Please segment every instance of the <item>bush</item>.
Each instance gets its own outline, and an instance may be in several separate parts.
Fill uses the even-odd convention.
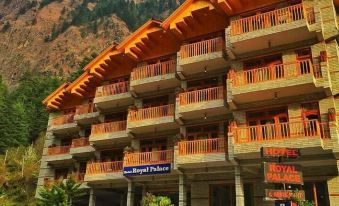
[[[141,201],[141,206],[174,206],[171,202],[170,198],[169,198],[165,196],[156,196],[150,193],[147,193],[146,196],[143,197]]]

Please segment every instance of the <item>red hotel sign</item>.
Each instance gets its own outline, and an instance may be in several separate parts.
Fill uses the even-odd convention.
[[[265,192],[266,195],[265,196],[267,200],[290,200],[294,197],[295,198],[297,198],[301,200],[305,200],[305,192],[301,190],[300,191],[284,190],[276,190],[266,189]]]
[[[267,147],[263,147],[261,150],[262,157],[283,157],[292,158],[296,158],[301,155],[300,154],[299,149],[291,148],[283,148]]]
[[[264,162],[264,178],[266,183],[276,183],[297,184],[303,184],[303,178],[301,168],[299,165],[285,164],[272,163],[268,163]]]

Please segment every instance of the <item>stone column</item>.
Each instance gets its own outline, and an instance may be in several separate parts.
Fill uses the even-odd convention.
[[[96,202],[96,198],[94,193],[94,189],[90,189],[89,204],[89,206],[95,206]]]
[[[339,205],[339,195],[338,197],[339,191],[339,176],[335,176],[335,177],[330,178],[327,182],[329,197],[330,202],[330,206],[335,206]],[[338,171],[339,173],[339,160],[337,160],[337,165]]]
[[[235,182],[236,200],[236,206],[243,206],[245,205],[244,196],[244,189],[243,182],[241,174],[241,170],[240,166],[235,166]]]
[[[179,174],[179,206],[187,206],[187,190],[186,179],[184,174]]]
[[[127,201],[127,206],[134,206],[134,199],[135,187],[133,182],[128,182],[128,186]]]

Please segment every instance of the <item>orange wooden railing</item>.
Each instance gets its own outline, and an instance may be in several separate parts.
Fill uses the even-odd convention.
[[[54,155],[65,154],[69,153],[70,147],[72,146],[58,146],[54,147],[48,148],[48,155]]]
[[[74,139],[72,140],[72,144],[71,146],[72,148],[85,147],[90,145],[89,139],[85,137],[81,137],[83,138]]]
[[[221,99],[224,99],[224,90],[223,86],[218,86],[220,87],[216,87],[199,90],[181,93],[179,95],[179,101],[181,106],[191,104],[209,101]]]
[[[272,11],[240,19],[231,21],[231,36],[233,36],[250,32],[268,28],[275,26],[284,24],[299,20],[304,19],[304,13],[302,4],[299,4],[291,6],[285,8],[279,9]]]
[[[225,146],[226,142],[225,138],[217,138],[213,139],[196,140],[190,141],[182,141],[178,143],[179,155],[185,155],[200,154],[219,153],[224,153],[225,151]]]
[[[312,64],[311,60],[302,60],[294,63],[290,63],[274,65],[271,66],[254,69],[236,72],[230,70],[228,77],[232,82],[232,86],[240,86],[273,80],[299,76],[307,74],[313,74],[316,78],[320,78],[321,74],[320,67]]]
[[[235,140],[235,143],[240,143],[253,142],[274,140],[278,140],[295,138],[306,137],[312,137],[319,136],[322,138],[329,138],[327,133],[325,124],[321,124],[316,120],[310,120],[312,121],[296,122],[291,122],[274,124],[260,125],[256,126],[240,127],[234,128],[233,132]]]
[[[76,113],[74,114],[79,115],[95,112],[96,110],[96,109],[93,103],[88,104],[78,105],[76,108]]]
[[[52,119],[52,124],[55,125],[61,125],[71,123],[75,122],[74,121],[74,114],[72,113],[73,114],[61,115]]]
[[[222,37],[218,37],[216,38],[215,38],[198,42],[181,46],[180,53],[180,58],[182,59],[211,53],[216,52],[222,51],[224,47],[224,41]]]
[[[173,150],[165,150],[161,151],[146,152],[138,153],[130,153],[125,155],[124,160],[124,166],[132,166],[141,165],[154,164],[169,163],[173,162],[173,158],[174,154],[173,155]]]
[[[117,121],[115,122],[111,122],[94,125],[92,125],[91,134],[91,136],[96,135],[104,134],[107,133],[111,133],[126,130],[127,122],[128,121]]]
[[[91,175],[107,173],[111,173],[122,172],[123,168],[123,161],[116,161],[114,162],[108,162],[92,163],[88,163],[87,166],[86,171],[86,175]]]
[[[129,91],[129,82],[127,81],[123,82],[121,82],[108,85],[105,85],[97,88],[96,93],[96,97],[108,96],[125,93]]]
[[[174,104],[169,104],[171,105],[167,105],[155,107],[146,108],[135,110],[130,110],[128,116],[128,121],[132,121],[130,122],[136,121],[140,121],[148,119],[152,119],[170,116],[174,116]]]
[[[306,17],[308,24],[311,24],[309,25],[316,23],[314,8],[312,7],[308,8],[306,8],[305,11]]]
[[[131,80],[136,80],[153,77],[156,76],[164,75],[168,74],[173,73],[175,72],[176,62],[175,60],[171,60],[169,61],[163,62],[135,68],[131,74]]]

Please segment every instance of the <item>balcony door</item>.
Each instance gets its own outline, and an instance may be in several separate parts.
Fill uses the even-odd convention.
[[[252,141],[259,140],[263,140],[279,138],[285,137],[289,135],[289,129],[287,124],[288,120],[288,115],[287,108],[274,108],[276,109],[271,109],[264,111],[247,112],[247,118],[249,129],[249,135]]]
[[[298,69],[298,72],[300,72],[300,74],[307,74],[311,73],[311,69],[313,69],[311,64],[312,58],[312,53],[310,48],[306,48],[304,49],[296,50],[296,59],[298,63],[297,65]]]
[[[168,105],[169,101],[169,96],[167,95],[163,96],[161,96],[152,98],[144,99],[143,102],[143,108],[148,108],[161,106]]]
[[[205,89],[210,88],[217,87],[218,85],[218,79],[217,77],[213,77],[215,78],[202,79],[190,81],[187,82],[187,91],[193,91]]]
[[[218,185],[210,185],[210,206],[234,206],[236,205],[235,198],[235,186],[232,184],[222,184]]]
[[[219,130],[219,125],[217,124],[211,124],[209,125],[203,125],[188,127],[187,130],[187,140],[189,141],[207,139],[218,138]]]
[[[101,162],[109,162],[122,161],[123,159],[123,153],[122,149],[110,149],[106,150],[102,150],[100,153],[100,156]]]
[[[318,134],[318,124],[320,121],[320,115],[319,106],[318,102],[314,102],[310,103],[306,103],[301,105],[302,115],[302,119],[304,128],[305,136],[312,136]]]
[[[142,140],[140,143],[140,151],[143,152],[150,152],[159,151],[163,151],[167,150],[167,139],[154,139],[150,140]],[[144,156],[141,158],[150,158],[148,159],[143,159],[143,161],[166,160],[166,153],[155,153],[151,155]]]

